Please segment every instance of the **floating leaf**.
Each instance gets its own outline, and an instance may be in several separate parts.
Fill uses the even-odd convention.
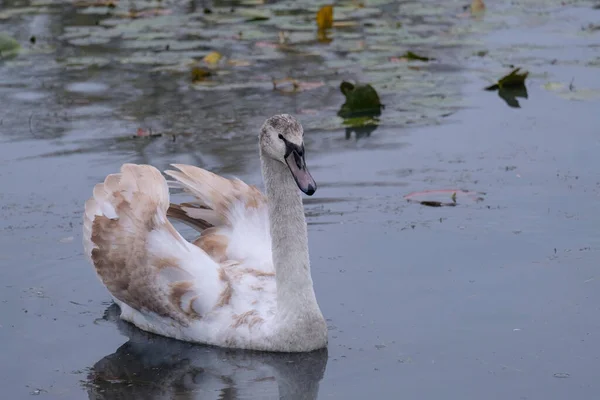
[[[332,28],[333,24],[333,5],[326,5],[321,7],[318,12],[316,16],[316,20],[318,29],[322,31],[323,30]]]
[[[431,207],[453,207],[458,205],[458,198],[460,198],[462,203],[467,201],[477,203],[484,200],[483,196],[486,193],[457,189],[443,189],[439,190],[428,190],[420,192],[413,192],[403,197],[409,202]],[[447,197],[444,197],[451,193],[451,202],[446,201]]]
[[[199,67],[193,67],[191,71],[191,78],[193,83],[195,83],[203,81],[207,78],[212,75],[212,72],[206,69]]]
[[[215,51],[213,51],[205,56],[203,59],[204,62],[212,65],[217,64],[222,57],[223,56],[219,53]]]
[[[516,68],[507,75],[501,78],[497,83],[492,85],[485,88],[485,90],[490,91],[496,90],[504,88],[514,88],[525,87],[524,82],[528,75],[527,71],[520,73],[519,74],[520,68]]]
[[[390,61],[395,62],[400,62],[421,61],[426,62],[430,61],[435,60],[434,58],[430,58],[422,56],[419,55],[411,51],[408,51],[402,55],[398,57],[392,57],[391,56]]]

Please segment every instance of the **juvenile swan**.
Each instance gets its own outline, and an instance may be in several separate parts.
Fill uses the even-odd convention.
[[[97,184],[85,206],[83,245],[99,277],[121,309],[121,318],[144,330],[181,340],[225,347],[284,352],[306,352],[327,346],[327,326],[316,300],[310,270],[306,224],[300,190],[310,196],[316,192],[316,185],[305,164],[302,126],[293,116],[285,114],[271,117],[263,125],[259,135],[260,158],[267,195],[237,179],[226,179],[203,169],[187,165],[173,165],[177,170],[164,171],[173,181],[167,182],[157,169],[148,165],[123,164],[120,174],[109,174],[103,183]],[[181,220],[202,233],[192,244],[185,240],[168,220],[167,216]],[[170,204],[168,186],[183,189],[196,198],[190,203]]]

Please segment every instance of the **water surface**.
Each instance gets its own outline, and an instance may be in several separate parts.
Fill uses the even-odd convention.
[[[600,281],[598,277],[600,176],[599,102],[600,31],[594,29],[600,14],[593,1],[490,1],[483,16],[471,16],[461,1],[366,1],[363,9],[349,1],[336,4],[336,18],[357,23],[328,33],[330,42],[320,41],[313,23],[318,6],[309,1],[249,2],[122,1],[114,9],[101,3],[0,1],[0,29],[21,43],[18,55],[0,59],[0,265],[0,383],[4,398],[19,399],[35,395],[50,399],[255,398],[401,398],[584,399],[598,397]],[[165,170],[170,163],[190,163],[261,185],[256,139],[258,129],[266,117],[282,112],[296,114],[306,128],[307,163],[320,188],[316,195],[306,200],[313,274],[318,298],[331,330],[329,350],[307,355],[269,355],[190,345],[146,334],[117,320],[107,294],[81,252],[81,221],[83,205],[94,185],[125,162],[149,163]],[[372,128],[349,130],[337,112],[345,100],[338,87],[343,79],[373,84],[386,107]],[[483,88],[509,71],[513,64],[529,71],[527,98],[517,98],[520,108]],[[191,67],[215,49],[225,57],[206,81],[191,82]],[[477,196],[457,194],[455,207],[428,207],[405,200],[413,192],[436,191],[424,196],[450,202],[454,190],[468,190]],[[302,84],[299,90],[273,89],[272,80],[292,77]],[[435,59],[430,62],[403,62],[396,59],[409,50]],[[161,136],[135,139],[138,129]],[[288,37],[282,47],[279,32]]]

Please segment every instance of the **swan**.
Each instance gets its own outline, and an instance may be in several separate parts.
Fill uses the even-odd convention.
[[[306,223],[300,190],[309,196],[315,193],[317,186],[305,163],[302,126],[293,115],[283,114],[267,119],[259,132],[259,152],[266,195],[237,179],[227,179],[200,168],[188,165],[174,164],[174,170],[164,171],[173,180],[167,181],[157,169],[149,165],[124,164],[118,174],[112,174],[94,187],[92,197],[86,202],[83,227],[83,247],[98,276],[120,308],[122,319],[145,331],[180,340],[223,347],[278,352],[306,352],[327,347],[327,325],[317,302],[311,277]],[[202,233],[192,244],[184,239],[167,217],[182,220]],[[193,202],[170,205],[169,187],[180,188],[195,197]]]

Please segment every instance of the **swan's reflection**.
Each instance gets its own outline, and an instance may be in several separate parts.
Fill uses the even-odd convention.
[[[125,399],[129,400],[176,399],[317,399],[319,385],[325,370],[328,356],[326,349],[309,353],[293,354],[263,353],[194,345],[146,333],[119,319],[119,307],[113,304],[106,312],[105,319],[115,322],[122,333],[129,337],[129,341],[118,348],[116,352],[101,359],[91,369],[87,383],[89,399]]]

